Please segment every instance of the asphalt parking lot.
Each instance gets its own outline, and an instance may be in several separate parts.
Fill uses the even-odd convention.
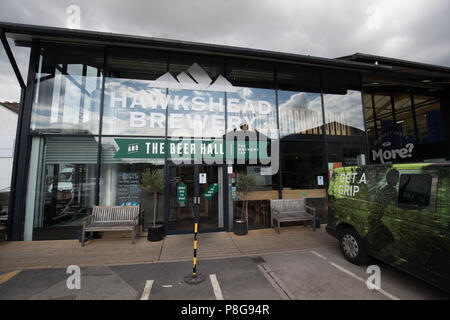
[[[337,247],[326,247],[309,250],[304,250],[253,256],[198,261],[198,271],[206,278],[202,283],[194,285],[184,283],[184,277],[192,273],[192,263],[188,261],[108,266],[90,266],[81,268],[80,289],[68,289],[67,283],[70,276],[65,268],[43,269],[13,270],[0,274],[0,300],[22,299],[41,300],[140,300],[280,300],[318,300],[333,299],[346,300],[449,299],[448,294],[416,278],[377,261],[371,263],[380,266],[381,276],[381,289],[371,289],[367,287],[366,281],[370,274],[366,272],[366,266],[355,266],[345,260]]]

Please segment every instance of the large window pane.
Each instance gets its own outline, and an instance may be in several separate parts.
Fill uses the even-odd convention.
[[[232,90],[227,92],[227,132],[241,130],[259,133],[259,139],[263,138],[261,134],[273,139],[278,139],[275,89],[274,78],[274,66],[268,63],[233,59],[228,59],[227,64],[227,79],[233,86]],[[241,217],[248,210],[248,221],[250,229],[270,227],[270,199],[279,198],[278,174],[270,175],[265,167],[250,165],[234,165],[233,168],[231,197],[232,201],[232,211],[231,216],[236,219]],[[254,182],[254,190],[246,196],[240,193],[239,189],[235,189],[239,184],[239,178],[249,176]]]
[[[105,78],[105,92],[102,133],[110,135],[132,135],[155,136],[164,136],[166,123],[166,109],[168,104],[166,92],[166,88],[153,87],[154,83],[153,81],[112,78]]]
[[[171,99],[169,103],[168,126],[168,136],[181,137],[223,137],[225,133],[225,94],[222,92],[215,92],[195,90],[169,90],[169,96]]]
[[[323,133],[323,124],[321,100],[320,94],[314,93],[284,91],[280,90],[278,93],[279,108],[280,136],[282,138],[291,138],[300,137],[308,135],[315,135],[321,137]]]
[[[166,129],[166,111],[168,103],[167,96],[168,79],[167,66],[167,56],[159,52],[146,50],[117,48],[108,48],[107,72],[108,76],[105,80],[105,92],[102,133],[110,135],[132,135],[155,136],[164,136]]]
[[[232,190],[232,207],[234,219],[238,219],[245,215],[245,211],[248,210],[248,217],[249,229],[254,229],[270,227],[270,199],[279,199],[279,186],[278,182],[279,178],[278,174],[272,175],[267,175],[263,174],[265,168],[260,166],[246,165],[233,165],[233,175],[231,176]],[[253,183],[253,190],[246,195],[240,192],[239,185],[239,178],[249,176]]]
[[[172,54],[170,57],[170,63],[169,68],[171,76],[177,79],[177,84],[170,88],[169,93],[170,98],[168,116],[168,136],[187,137],[222,137],[225,133],[225,91],[231,88],[231,84],[224,78],[224,64],[221,58],[198,55],[186,55]]]
[[[272,64],[265,62],[260,62],[252,60],[236,59],[227,59],[227,80],[231,82],[233,86],[242,87],[250,87],[270,89],[275,89],[274,76],[274,67]]]
[[[374,101],[375,111],[377,119],[383,118],[384,117],[388,117],[392,116],[392,110],[391,97],[390,93],[375,93],[374,96]]]
[[[99,117],[101,98],[101,83],[104,54],[103,48],[99,47],[77,46],[64,46],[49,44],[43,44],[40,49],[39,71],[36,75],[37,80],[31,120],[31,128],[32,132],[47,133],[84,134],[98,134],[99,126]]]
[[[440,141],[445,140],[445,136],[440,108],[440,102],[438,98],[421,96],[414,96],[415,105],[416,105],[416,115],[419,139],[420,143],[425,143],[436,142]],[[416,104],[417,100],[419,103]]]
[[[61,239],[75,239],[82,224],[83,218],[89,214],[95,203],[96,169],[98,144],[94,138],[68,137],[32,137],[32,158],[30,162],[26,214],[26,240],[38,240]]]
[[[319,70],[315,68],[308,67],[288,64],[277,64],[277,86],[279,90],[294,91],[307,92],[311,92],[320,93],[321,91]]]
[[[109,77],[114,78],[146,80],[155,80],[166,72],[167,72],[167,54],[157,51],[152,51],[147,49],[108,47],[107,54],[107,73]]]
[[[325,178],[326,172],[324,169],[324,159],[323,142],[282,142],[280,147],[282,175],[283,193],[287,190],[304,189],[325,189]]]
[[[227,94],[227,132],[247,126],[248,130],[259,132],[271,138],[277,138],[277,122],[276,107],[275,90],[263,89],[257,88],[239,87],[233,92]]]
[[[359,91],[352,91],[350,90],[344,94],[324,94],[324,105],[325,111],[326,131],[327,135],[340,136],[346,136],[363,135],[365,134],[361,92]]]
[[[305,198],[308,205],[311,205],[317,209],[317,214],[316,218],[321,218],[325,223],[326,179],[327,172],[325,168],[324,157],[324,146],[323,142],[290,142],[282,141],[280,147],[282,184],[283,186],[282,195],[283,199],[292,199]]]
[[[363,96],[364,107],[365,117],[366,121],[373,121],[374,119],[373,107],[372,100],[372,94],[368,93],[364,93]]]
[[[102,138],[102,158],[100,184],[100,205],[140,205],[140,209],[144,211],[140,218],[140,224],[143,231],[147,231],[147,227],[153,222],[153,215],[156,211],[156,221],[160,223],[164,222],[164,188],[155,196],[154,192],[147,189],[143,184],[142,177],[145,172],[155,172],[164,180],[164,159],[122,158],[121,153],[118,153],[119,146],[115,138]]]
[[[359,160],[362,154],[365,158],[367,153],[365,139],[362,137],[354,139],[347,139],[337,138],[328,140],[328,158],[329,166],[333,167],[333,165],[342,166],[352,166],[360,164]],[[368,159],[364,158],[366,162],[366,164]]]

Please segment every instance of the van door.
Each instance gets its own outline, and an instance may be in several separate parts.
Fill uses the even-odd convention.
[[[386,221],[394,237],[394,241],[393,245],[394,255],[398,258],[397,263],[413,272],[428,278],[430,274],[435,278],[441,278],[444,273],[444,268],[442,262],[443,249],[440,228],[439,215],[437,211],[438,172],[435,170],[428,170],[424,168],[417,170],[399,170],[400,174],[398,184],[398,197],[396,206],[391,206],[386,210],[385,215]]]

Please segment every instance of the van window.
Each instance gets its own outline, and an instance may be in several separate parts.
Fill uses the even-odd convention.
[[[400,178],[399,191],[399,198],[398,202],[400,206],[402,204],[409,207],[414,206],[426,207],[430,204],[430,200],[432,181],[432,176],[428,174],[402,174]]]

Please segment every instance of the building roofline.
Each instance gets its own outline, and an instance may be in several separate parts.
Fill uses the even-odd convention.
[[[0,102],[0,106],[1,106],[17,114],[19,113],[19,106],[17,103],[17,108],[7,104],[4,102]]]
[[[347,61],[351,61],[369,63],[373,63],[377,62],[379,66],[380,65],[387,65],[395,67],[402,67],[418,69],[430,71],[434,71],[448,73],[450,74],[450,67],[444,66],[425,63],[417,62],[401,59],[388,57],[369,54],[363,53],[356,53],[351,55],[335,58],[338,60]]]
[[[391,66],[381,66],[370,63],[327,58],[257,49],[253,49],[233,46],[213,44],[158,38],[145,36],[129,35],[94,31],[80,30],[64,28],[13,23],[0,21],[0,30],[6,33],[8,37],[14,39],[17,44],[26,45],[30,45],[32,39],[47,40],[58,40],[64,42],[91,43],[121,46],[132,46],[145,47],[163,50],[181,51],[188,52],[210,54],[225,56],[234,56],[244,58],[260,60],[268,60],[289,63],[306,64],[327,67],[358,70],[361,71],[391,71]]]

